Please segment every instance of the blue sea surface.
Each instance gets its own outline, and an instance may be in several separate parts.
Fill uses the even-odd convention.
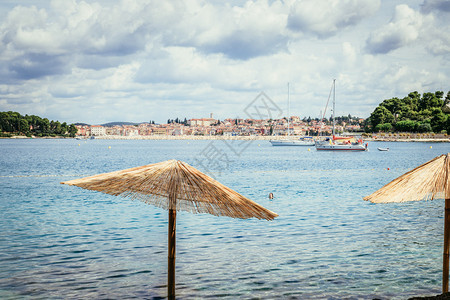
[[[152,299],[166,297],[167,267],[167,211],[136,201],[60,184],[62,181],[174,159],[182,160],[211,175],[219,181],[280,215],[273,221],[251,219],[245,220],[182,212],[177,213],[176,292],[179,299],[219,298],[228,299],[374,299],[405,299],[409,297],[440,294],[441,285],[444,200],[410,202],[395,204],[372,204],[362,199],[393,179],[436,156],[450,152],[450,143],[369,143],[370,152],[354,153],[317,152],[313,147],[272,147],[268,141],[119,140],[31,139],[22,140],[2,139],[0,147],[0,299]],[[376,147],[390,147],[390,152],[378,152]],[[267,195],[272,192],[275,197],[271,201]]]

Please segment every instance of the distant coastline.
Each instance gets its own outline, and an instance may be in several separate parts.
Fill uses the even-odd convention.
[[[215,135],[207,136],[185,135],[166,135],[130,136],[108,135],[103,136],[96,136],[95,139],[106,140],[248,140],[267,141],[272,140],[295,139],[300,138],[300,136],[224,136],[213,136]],[[375,137],[365,137],[364,142],[375,142],[373,141],[382,142],[450,142],[450,137],[441,137],[443,136],[436,137],[428,136],[420,138],[380,136]],[[38,139],[74,139],[76,138],[62,137],[31,137]],[[31,139],[30,137],[22,136],[12,136],[5,139]],[[88,140],[88,138],[81,138],[81,140]]]
[[[265,141],[274,140],[293,139],[297,139],[301,136],[295,137],[297,136],[286,137],[288,136],[196,136],[182,135],[178,136],[162,135],[157,135],[153,136],[106,136],[96,137],[96,139],[115,140],[252,140]],[[371,142],[375,141],[384,142],[450,142],[450,138],[433,137],[421,138],[411,138],[407,139],[405,138],[383,137],[378,137],[374,138],[364,138],[364,142]]]

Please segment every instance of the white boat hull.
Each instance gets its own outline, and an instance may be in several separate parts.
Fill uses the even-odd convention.
[[[269,142],[273,145],[271,146],[313,146],[315,145],[314,141],[310,141],[294,140],[272,140]]]
[[[367,151],[367,144],[366,146],[362,144],[344,144],[324,143],[316,142],[315,146],[316,150],[323,151]]]

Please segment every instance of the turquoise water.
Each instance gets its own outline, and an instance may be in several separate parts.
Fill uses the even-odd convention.
[[[272,147],[268,141],[256,141],[246,144],[217,141],[180,141],[30,140],[0,140],[0,299],[143,299],[162,298],[166,295],[167,243],[167,212],[143,203],[59,184],[61,181],[173,159],[180,159],[214,176],[218,180],[280,215],[274,221],[234,219],[180,212],[177,217],[177,233],[176,290],[179,299],[211,298],[240,299],[256,298],[323,299],[404,299],[411,296],[439,294],[441,286],[443,223],[443,200],[397,204],[371,204],[361,199],[413,167],[450,150],[450,144],[408,143],[369,143],[370,152],[361,153],[316,152],[314,148],[292,147]],[[378,152],[375,147],[390,147],[390,152]],[[276,196],[272,201],[267,198],[271,191]]]

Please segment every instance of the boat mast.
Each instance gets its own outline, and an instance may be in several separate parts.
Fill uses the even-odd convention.
[[[290,136],[290,102],[289,87],[289,82],[287,83],[288,93],[288,128],[287,133],[288,131],[288,136]]]
[[[332,118],[333,124],[332,131],[333,139],[335,135],[335,83],[336,79],[333,79],[333,109]]]

